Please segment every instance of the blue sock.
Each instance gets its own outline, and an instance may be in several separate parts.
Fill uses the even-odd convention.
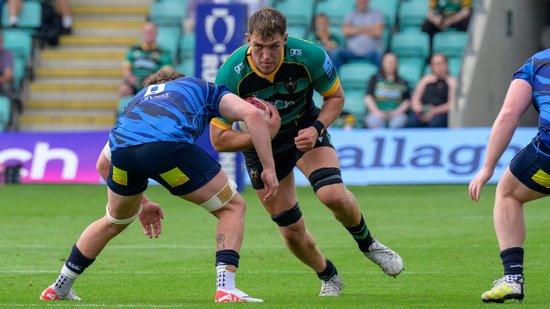
[[[520,247],[513,247],[504,250],[500,252],[500,256],[504,267],[504,275],[523,275],[523,269],[524,249]]]

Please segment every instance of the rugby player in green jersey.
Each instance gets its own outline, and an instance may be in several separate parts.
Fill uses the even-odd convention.
[[[248,21],[247,44],[236,50],[225,62],[218,73],[216,83],[225,85],[232,92],[243,98],[254,96],[272,103],[279,111],[280,121],[267,120],[271,135],[277,175],[280,183],[279,194],[269,201],[261,201],[279,229],[289,250],[300,260],[314,270],[322,281],[320,296],[339,296],[344,286],[334,264],[323,256],[316,244],[312,234],[306,229],[296,194],[293,170],[295,166],[308,178],[318,199],[328,207],[356,241],[362,253],[381,268],[387,275],[396,276],[403,270],[403,262],[398,254],[373,238],[365,222],[355,198],[342,181],[338,157],[326,128],[332,124],[342,111],[344,100],[344,94],[335,68],[324,50],[313,43],[289,37],[286,31],[286,17],[278,10],[268,7],[255,11]],[[264,184],[260,178],[262,167],[248,134],[232,129],[232,122],[216,117],[211,123],[211,141],[217,151],[243,151],[251,183],[258,196],[262,200]],[[321,109],[316,107],[312,99],[313,90],[318,92],[325,98]]]

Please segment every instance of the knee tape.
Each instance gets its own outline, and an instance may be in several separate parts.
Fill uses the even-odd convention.
[[[133,216],[129,218],[123,219],[117,219],[113,217],[110,215],[108,205],[106,207],[106,215],[109,221],[115,224],[123,225],[128,224],[129,224],[135,220],[138,217],[142,210],[143,206],[144,205],[140,204],[140,207],[137,213]]]
[[[226,205],[237,193],[236,188],[237,190],[237,184],[232,180],[228,180],[225,186],[214,196],[206,202],[200,205],[203,208],[209,212],[215,211]]]
[[[276,215],[274,215],[270,218],[279,226],[288,226],[296,222],[302,217],[302,213],[299,206],[298,202],[294,207],[289,210],[283,212]]]
[[[340,169],[336,168],[321,168],[316,170],[309,175],[309,180],[313,188],[314,192],[317,192],[317,190],[324,186],[339,183],[344,183],[341,177],[341,173]]]
[[[109,143],[109,142],[108,140],[104,147],[102,151],[106,158],[110,161],[111,161],[111,153]]]

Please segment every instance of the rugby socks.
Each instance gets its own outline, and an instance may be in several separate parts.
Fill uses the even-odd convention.
[[[221,250],[216,253],[216,271],[217,275],[216,284],[217,289],[230,290],[235,289],[235,274],[238,267],[240,257],[238,252],[231,250]]]
[[[362,252],[368,252],[368,248],[370,247],[375,240],[372,238],[369,230],[365,223],[363,216],[361,214],[361,219],[359,225],[350,228],[346,227],[348,231],[353,237],[358,244],[359,248]]]
[[[524,276],[523,275],[523,267],[524,249],[520,247],[513,247],[504,250],[500,252],[500,256],[504,267],[504,273],[505,281],[509,282],[513,282]]]
[[[330,260],[326,259],[326,269],[321,272],[317,273],[318,278],[324,281],[327,281],[335,275],[338,274],[337,270],[333,263]]]
[[[75,244],[73,247],[70,255],[63,266],[57,280],[53,283],[52,287],[58,296],[62,297],[68,294],[71,288],[75,281],[82,272],[95,261],[95,259],[91,259],[84,256],[80,251]]]

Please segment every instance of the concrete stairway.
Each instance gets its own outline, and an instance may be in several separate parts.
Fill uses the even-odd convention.
[[[70,131],[109,130],[115,122],[118,103],[118,86],[121,80],[121,64],[130,45],[139,41],[142,27],[150,5],[153,0],[93,0],[75,0],[71,2],[74,22],[73,35],[61,36],[59,46],[52,48],[48,47],[38,52],[35,70],[35,78],[30,84],[25,102],[25,109],[19,120],[19,131]]]

